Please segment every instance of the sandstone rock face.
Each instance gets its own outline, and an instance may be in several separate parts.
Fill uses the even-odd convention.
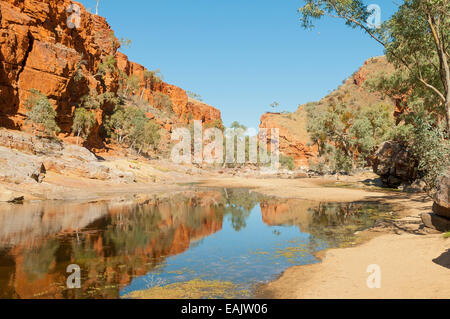
[[[16,184],[31,183],[42,183],[45,179],[46,172],[51,171],[63,175],[74,175],[90,179],[107,180],[124,183],[131,183],[135,181],[135,177],[133,174],[120,171],[113,171],[109,168],[101,164],[94,154],[85,148],[74,145],[69,145],[64,143],[34,138],[26,133],[1,129],[0,132],[0,182]]]
[[[36,89],[48,96],[57,113],[57,122],[62,131],[59,138],[66,138],[70,135],[74,111],[81,97],[93,90],[100,94],[106,91],[118,92],[119,74],[110,74],[102,81],[96,76],[101,62],[108,56],[116,56],[118,69],[129,75],[136,75],[141,78],[140,88],[137,94],[141,95],[151,103],[155,92],[161,92],[169,96],[173,105],[173,110],[177,117],[174,121],[184,123],[191,111],[195,119],[203,119],[207,122],[221,120],[219,111],[210,106],[190,104],[185,91],[175,86],[162,82],[150,88],[143,80],[144,67],[129,61],[125,55],[117,52],[119,44],[106,20],[102,17],[88,13],[81,4],[66,0],[55,1],[51,0],[32,1],[2,0],[0,4],[0,126],[12,129],[27,129],[24,121],[27,111],[25,103],[31,89]],[[112,110],[112,105],[105,105],[97,111],[97,122],[93,129],[88,143],[96,148],[104,146],[101,126],[106,112]],[[69,28],[67,22],[72,13],[67,10],[73,4],[80,6],[80,27]],[[76,80],[74,76],[80,72],[84,75],[81,80]],[[161,126],[166,129],[171,128],[165,122]]]
[[[441,178],[438,184],[437,192],[436,192],[434,200],[435,200],[433,208],[434,213],[442,217],[450,219],[450,169],[446,175]]]
[[[46,0],[42,1],[25,1],[5,0],[0,2],[0,64],[0,100],[2,107],[0,111],[3,126],[14,128],[20,128],[23,124],[23,118],[26,111],[25,102],[31,88],[39,90],[50,98],[58,114],[58,123],[64,132],[70,130],[73,106],[77,103],[80,97],[89,91],[89,83],[74,83],[73,78],[78,64],[83,60],[87,61],[83,67],[87,74],[95,74],[103,56],[116,52],[119,44],[109,36],[111,30],[105,19],[99,16],[89,14],[81,4],[81,24],[79,28],[72,29],[67,26],[67,20],[70,15],[67,11],[72,2],[67,0],[59,1]],[[91,75],[89,80],[93,83],[98,83]]]
[[[418,178],[417,164],[403,146],[393,141],[387,141],[380,145],[372,160],[373,171],[380,176],[384,184],[391,187],[397,187],[404,182],[408,183],[413,181]]]
[[[307,146],[310,141],[308,133],[306,130],[306,116],[302,110],[300,110],[296,113],[288,115],[273,113],[266,113],[261,118],[260,130],[263,128],[268,129],[269,138],[270,136],[270,129],[279,129],[279,144],[280,152],[287,156],[292,156],[297,167],[308,167],[309,161],[310,160],[315,158],[317,151],[318,150],[314,147]]]
[[[144,72],[149,70],[139,64],[129,61],[127,56],[119,52],[116,55],[118,69],[128,76],[135,76],[140,79],[139,87],[139,91],[138,95],[153,105],[153,100],[156,93],[162,93],[166,95],[170,98],[172,105],[172,110],[177,117],[174,121],[161,121],[160,124],[162,127],[167,129],[167,125],[179,123],[187,124],[194,120],[200,120],[204,123],[211,123],[217,121],[221,123],[221,114],[219,110],[209,105],[189,98],[185,90],[173,85],[168,84],[162,81],[160,82],[149,83],[144,80]]]
[[[0,185],[0,202],[17,202],[23,200],[23,196],[20,196],[18,195],[14,192],[10,190],[5,188],[4,186]]]

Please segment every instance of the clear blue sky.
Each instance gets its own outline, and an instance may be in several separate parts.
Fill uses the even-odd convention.
[[[269,105],[274,101],[280,102],[279,111],[295,111],[299,104],[318,100],[334,89],[358,68],[367,58],[383,54],[382,48],[361,31],[348,28],[340,21],[329,18],[319,21],[314,30],[304,30],[299,23],[297,9],[303,4],[303,0],[135,0],[131,1],[101,0],[98,13],[105,17],[119,38],[123,37],[133,40],[131,48],[122,50],[130,59],[151,69],[160,68],[166,82],[200,94],[205,102],[221,109],[225,126],[236,120],[249,127],[258,128],[260,116],[271,109]],[[391,0],[367,0],[367,4],[376,3],[381,7],[383,21],[393,14],[396,7]],[[81,0],[87,8],[95,8],[95,0]]]

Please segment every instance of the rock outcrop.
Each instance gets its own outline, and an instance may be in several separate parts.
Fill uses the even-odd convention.
[[[425,213],[421,215],[422,221],[427,227],[443,232],[450,231],[450,169],[438,182],[438,186],[434,198],[433,213]]]
[[[123,171],[113,170],[101,164],[94,154],[85,148],[79,146],[48,140],[37,139],[25,133],[0,129],[0,182],[11,184],[29,184],[42,183],[45,179],[46,172],[51,171],[63,175],[71,176],[75,175],[81,177],[100,180],[110,180],[121,183],[125,183],[134,182],[134,176],[127,176]]]
[[[450,219],[450,169],[440,180],[438,183],[437,193],[435,194],[433,210],[437,215]]]
[[[163,124],[173,124],[180,123],[187,124],[194,120],[200,120],[204,123],[211,123],[217,121],[221,122],[221,114],[219,110],[209,105],[189,98],[186,91],[174,85],[168,84],[163,81],[159,81],[150,83],[144,79],[144,73],[148,70],[142,65],[129,61],[127,56],[119,52],[116,55],[118,69],[129,77],[134,76],[139,79],[139,89],[138,95],[153,105],[154,98],[157,93],[161,93],[166,95],[170,98],[172,105],[172,110],[176,117],[175,121],[164,121]],[[167,125],[162,126],[167,127]]]
[[[170,121],[184,123],[189,119],[198,119],[207,122],[221,121],[220,111],[208,105],[190,101],[185,91],[175,86],[162,82],[150,87],[143,80],[144,66],[128,61],[127,57],[117,51],[120,45],[109,25],[103,17],[89,13],[81,4],[67,0],[56,1],[52,0],[32,1],[2,0],[0,4],[0,126],[12,129],[26,129],[26,99],[30,96],[30,89],[37,89],[49,98],[57,113],[57,123],[61,130],[60,138],[70,138],[74,111],[80,103],[80,98],[94,90],[99,94],[107,91],[117,93],[119,86],[119,72],[113,72],[103,77],[98,76],[100,64],[109,56],[115,56],[117,63],[117,68],[128,76],[137,75],[140,79],[138,95],[152,103],[152,98],[157,91],[169,95],[176,118]],[[104,146],[104,136],[102,126],[106,113],[111,112],[113,105],[106,103],[97,111],[97,122],[92,130],[88,145],[92,148],[100,148]],[[74,28],[69,28],[68,21],[75,11],[67,12],[73,3],[80,8],[79,25]],[[171,126],[165,121],[158,121],[163,129],[170,130]]]
[[[292,157],[297,167],[307,168],[309,164],[309,160],[314,158],[317,151],[316,147],[309,146],[310,140],[308,133],[306,130],[306,115],[303,109],[299,108],[298,112],[291,114],[267,113],[261,117],[260,129],[264,128],[269,130],[272,129],[279,129],[279,144],[280,152],[287,156]],[[269,136],[270,138],[270,131],[268,131]]]
[[[392,108],[393,115],[401,112],[402,99],[389,98],[368,89],[365,84],[368,80],[382,74],[388,74],[393,71],[393,66],[388,63],[385,57],[377,57],[367,60],[361,68],[345,81],[337,89],[315,104],[319,108],[325,108],[337,102],[347,105],[349,109],[356,109],[363,106],[373,105],[374,107],[381,104],[388,105]],[[293,157],[297,166],[307,166],[311,162],[315,162],[317,158],[317,148],[309,145],[310,140],[307,131],[307,121],[305,109],[305,105],[300,105],[296,112],[290,113],[266,113],[261,118],[260,128],[271,128],[275,127],[280,129],[280,152],[286,155]]]
[[[373,171],[380,176],[382,181],[386,186],[393,187],[397,187],[404,183],[410,183],[418,178],[418,171],[416,162],[402,145],[393,141],[387,141],[380,145],[374,155],[371,161],[372,161]]]

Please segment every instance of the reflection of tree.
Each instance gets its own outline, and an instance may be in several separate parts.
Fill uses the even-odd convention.
[[[38,247],[34,247],[24,253],[23,268],[27,276],[30,281],[34,281],[43,277],[49,272],[50,268],[56,257],[55,254],[59,247],[59,243],[56,239],[52,239],[45,242],[42,246]]]
[[[243,189],[230,189],[224,191],[227,200],[226,205],[224,209],[224,216],[230,216],[232,225],[236,231],[240,231],[246,227],[246,221],[254,207],[261,201],[262,195]]]
[[[307,210],[312,214],[312,219],[310,223],[308,232],[312,234],[315,239],[320,239],[325,241],[328,246],[336,246],[348,244],[355,239],[354,232],[372,227],[376,221],[384,219],[389,217],[385,213],[389,211],[389,207],[384,205],[355,203],[348,203],[344,204],[336,203],[322,203],[315,207]]]
[[[136,208],[132,213],[128,214],[124,217],[122,214],[114,216],[109,222],[104,235],[105,243],[112,246],[115,254],[133,254],[139,249],[146,247],[154,238],[158,236],[161,230],[158,226],[161,220],[161,215],[158,210],[152,207],[144,206]],[[170,241],[172,238],[165,238]]]

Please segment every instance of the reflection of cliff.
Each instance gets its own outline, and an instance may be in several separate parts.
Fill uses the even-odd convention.
[[[105,204],[68,204],[62,205],[58,203],[47,202],[24,205],[20,205],[0,204],[0,242],[0,248],[14,246],[37,238],[41,238],[64,231],[72,231],[83,228],[108,213],[108,206]]]
[[[165,200],[156,200],[149,204],[141,206],[119,206],[108,209],[101,203],[95,211],[94,205],[61,208],[65,213],[60,214],[56,208],[48,209],[44,207],[33,210],[28,214],[23,213],[15,219],[9,216],[2,225],[7,230],[1,240],[11,248],[0,249],[0,297],[39,298],[115,298],[119,296],[119,289],[130,283],[134,277],[143,275],[156,268],[169,256],[178,254],[188,249],[191,242],[213,234],[222,228],[223,213],[222,196],[220,192],[198,192]],[[67,276],[65,271],[68,264],[79,264],[82,270],[82,290],[65,290],[65,284]],[[33,223],[42,231],[31,232]],[[71,231],[79,228],[84,228],[76,232]],[[76,208],[71,215],[69,211]]]
[[[269,201],[265,201],[260,204],[263,222],[269,226],[294,225],[299,227],[301,231],[307,231],[307,228],[311,221],[311,215],[308,210],[318,204],[317,203],[306,201],[301,201],[293,199],[289,199],[281,202],[273,200]]]

